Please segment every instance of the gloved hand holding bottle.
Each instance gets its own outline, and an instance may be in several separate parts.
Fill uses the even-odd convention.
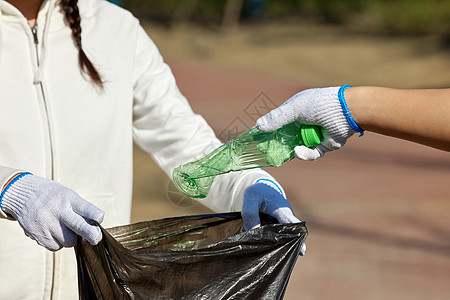
[[[305,160],[315,160],[323,156],[326,152],[339,149],[346,143],[346,140],[358,131],[362,134],[363,130],[355,123],[351,124],[345,114],[345,108],[342,103],[343,99],[343,93],[348,86],[336,87],[313,89],[303,91],[293,96],[282,105],[257,120],[256,127],[262,131],[272,131],[277,129],[286,124],[297,121],[302,123],[320,125],[325,129],[326,137],[322,143],[313,147],[306,147],[302,145],[295,148],[296,157]],[[347,115],[351,118],[350,114]]]
[[[17,220],[23,229],[26,235],[34,240],[40,245],[52,251],[56,251],[64,247],[71,247],[75,245],[77,239],[77,235],[84,237],[87,241],[93,245],[97,244],[102,238],[102,234],[100,228],[92,224],[94,222],[101,223],[103,220],[104,212],[82,198],[76,193],[68,188],[52,180],[35,176],[29,173],[22,173],[17,176],[5,187],[0,197],[0,208],[7,214]]]
[[[322,143],[312,148],[301,146],[296,147],[295,152],[297,157],[303,160],[314,160],[320,158],[327,152],[341,148],[354,133],[359,132],[361,136],[365,130],[419,143],[446,151],[450,151],[450,128],[448,120],[450,113],[450,89],[398,89],[379,87],[352,87],[345,85],[341,87],[320,88],[305,90],[293,96],[282,105],[263,116],[257,121],[256,126],[260,131],[273,131],[296,120],[302,123],[319,125],[325,128],[325,137]]]

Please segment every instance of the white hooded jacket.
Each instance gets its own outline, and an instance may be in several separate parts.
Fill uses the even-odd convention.
[[[174,167],[191,160],[220,145],[212,130],[201,116],[194,113],[178,88],[169,67],[165,64],[156,47],[135,18],[128,12],[103,0],[79,0],[83,48],[105,82],[103,91],[97,88],[78,67],[78,52],[59,6],[56,0],[45,0],[37,18],[37,32],[34,36],[25,17],[8,2],[0,0],[0,187],[4,186],[8,179],[22,170],[54,180],[72,189],[105,212],[104,227],[130,223],[132,180],[132,146],[134,142],[147,152],[169,176]],[[76,263],[73,248],[51,253],[26,236],[18,223],[10,220],[2,213],[0,220],[0,299],[77,299]],[[236,211],[241,209],[244,189],[260,178],[274,179],[264,171],[258,169],[217,176],[209,195],[202,203],[216,211]]]

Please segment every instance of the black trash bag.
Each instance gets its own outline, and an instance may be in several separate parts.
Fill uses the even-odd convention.
[[[286,224],[277,224],[276,220],[265,214],[261,215],[261,227],[248,231],[242,231],[243,222],[240,213],[225,213],[182,217],[143,222],[106,229],[102,228],[103,240],[95,247],[80,237],[75,248],[78,265],[80,299],[271,299],[282,299],[292,270],[307,235],[306,223]]]

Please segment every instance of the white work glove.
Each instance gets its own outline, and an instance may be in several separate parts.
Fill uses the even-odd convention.
[[[263,212],[277,219],[281,223],[297,223],[301,221],[295,217],[291,206],[282,194],[277,185],[270,181],[266,180],[262,180],[246,188],[244,195],[243,205],[241,213],[243,220],[245,230],[249,230],[260,227],[260,221],[259,212]],[[306,250],[306,245],[302,243],[301,254],[303,256]]]
[[[319,125],[325,129],[325,137],[322,143],[314,147],[309,148],[303,145],[295,148],[296,157],[303,160],[315,160],[321,157],[327,152],[341,148],[352,135],[358,131],[363,135],[363,130],[354,122],[347,108],[343,94],[344,90],[351,86],[343,86],[341,87],[335,87],[312,89],[305,90],[296,94],[279,107],[271,111],[257,120],[256,127],[261,131],[273,131],[285,125],[298,120],[301,123]]]
[[[103,221],[104,212],[82,198],[75,192],[54,181],[29,174],[24,176],[11,184],[5,192],[2,200],[1,207],[3,211],[16,219],[23,229],[26,235],[48,250],[55,251],[65,247],[73,247],[76,243],[77,235],[84,237],[90,244],[95,245],[102,239],[102,234],[99,226],[91,225],[92,221],[99,223]]]

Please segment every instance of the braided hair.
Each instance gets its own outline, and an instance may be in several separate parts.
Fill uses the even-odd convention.
[[[103,86],[103,82],[101,77],[99,73],[91,62],[88,58],[83,50],[82,46],[81,31],[81,20],[78,7],[78,0],[61,0],[60,4],[64,13],[66,20],[72,32],[72,35],[79,52],[79,64],[82,71],[87,74],[96,85],[102,88]]]

